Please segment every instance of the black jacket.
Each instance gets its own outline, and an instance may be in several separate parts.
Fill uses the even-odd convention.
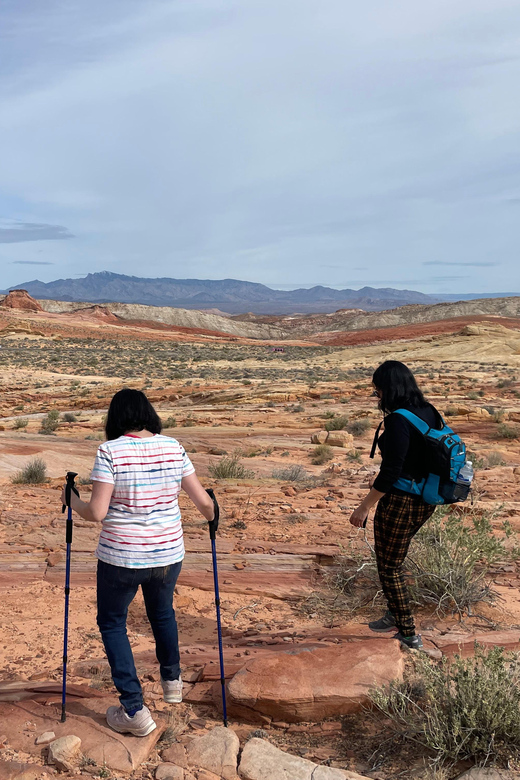
[[[378,444],[382,457],[381,469],[373,484],[375,489],[383,493],[391,492],[402,493],[397,489],[393,488],[394,483],[401,477],[419,480],[429,473],[425,443],[423,437],[406,418],[399,414],[391,413],[384,419],[384,431],[379,438]],[[433,405],[429,404],[424,408],[402,407],[408,409],[426,422],[432,428],[441,429],[443,424],[441,416]]]

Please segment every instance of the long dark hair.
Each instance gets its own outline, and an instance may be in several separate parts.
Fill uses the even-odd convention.
[[[428,404],[417,384],[414,376],[410,369],[400,361],[389,360],[382,363],[373,374],[372,381],[375,387],[381,393],[379,407],[386,415],[402,407],[425,408]]]
[[[124,388],[116,393],[112,399],[108,411],[105,427],[107,440],[113,440],[130,431],[140,431],[145,429],[154,434],[159,434],[162,429],[161,421],[155,410],[143,392],[134,389]]]

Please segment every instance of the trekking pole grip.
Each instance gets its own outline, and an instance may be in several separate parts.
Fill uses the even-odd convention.
[[[66,503],[62,505],[62,513],[64,513],[66,508],[71,506],[71,496],[72,490],[79,497],[79,493],[75,486],[74,481],[78,475],[74,472],[67,472],[66,478],[65,495],[65,499]]]
[[[212,499],[214,507],[214,516],[212,521],[208,521],[209,531],[211,541],[216,539],[216,533],[218,529],[220,513],[220,508],[214,493],[213,489],[205,489],[210,498]]]

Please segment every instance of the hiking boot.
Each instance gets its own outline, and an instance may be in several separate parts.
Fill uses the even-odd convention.
[[[112,706],[107,709],[106,718],[108,725],[114,730],[120,733],[129,733],[135,736],[143,737],[155,730],[157,726],[148,708],[144,706],[131,717],[126,712],[123,706]]]
[[[395,619],[393,615],[389,610],[383,616],[383,617],[376,621],[369,622],[368,626],[372,631],[377,632],[387,632],[395,629],[396,625]]]
[[[423,650],[423,644],[422,639],[420,635],[404,636],[399,632],[392,638],[398,639],[404,649],[417,650]]]
[[[165,680],[161,678],[161,684],[163,689],[164,701],[168,703],[182,703],[182,697],[183,685],[181,677],[179,675],[179,679],[170,681]]]

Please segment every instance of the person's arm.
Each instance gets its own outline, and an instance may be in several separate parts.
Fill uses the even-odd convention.
[[[386,494],[372,487],[367,495],[356,509],[352,513],[349,519],[351,524],[357,527],[363,527],[371,508]]]
[[[92,494],[89,502],[82,501],[73,491],[71,494],[71,508],[84,519],[90,521],[99,522],[103,520],[107,514],[114,487],[114,485],[109,483],[93,481],[92,486]],[[65,503],[65,487],[62,492],[62,503]]]
[[[385,419],[384,448],[382,463],[379,473],[374,480],[370,491],[365,497],[357,508],[353,511],[349,520],[351,524],[357,527],[362,527],[366,521],[371,508],[389,491],[400,476],[409,447],[410,430],[407,421],[399,414],[390,415]]]
[[[195,473],[194,472],[189,475],[182,478],[181,487],[187,494],[198,510],[206,519],[209,523],[214,519],[214,506],[213,501],[204,489]]]

